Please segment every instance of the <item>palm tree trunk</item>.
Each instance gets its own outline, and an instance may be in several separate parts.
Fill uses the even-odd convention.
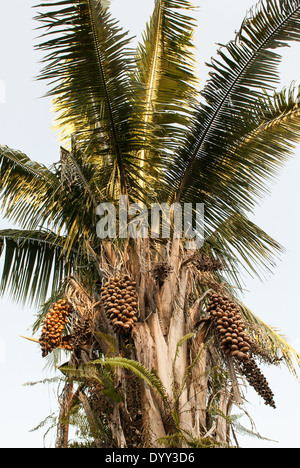
[[[161,248],[159,261],[150,250],[149,241],[138,239],[135,243],[127,243],[122,253],[115,251],[111,243],[106,246],[105,261],[100,265],[102,269],[105,262],[108,276],[124,272],[133,277],[137,285],[139,312],[139,318],[130,335],[126,352],[133,359],[155,374],[163,385],[166,397],[162,398],[159,393],[142,379],[138,379],[123,368],[118,369],[115,375],[115,388],[119,388],[124,398],[122,402],[114,402],[108,422],[114,446],[122,448],[129,447],[164,447],[169,443],[178,447],[187,447],[192,442],[198,441],[207,434],[212,435],[217,442],[225,444],[227,439],[227,427],[226,418],[228,411],[224,409],[229,401],[229,394],[225,392],[212,403],[219,406],[219,413],[224,415],[211,422],[207,411],[209,395],[210,356],[206,345],[208,322],[201,317],[201,297],[191,305],[191,288],[193,272],[188,263],[180,239],[174,239],[171,245]],[[96,296],[96,316],[97,328],[103,333],[114,333],[101,305],[100,296]],[[119,339],[119,347],[114,351],[122,357],[124,347],[122,335]],[[90,408],[86,405],[88,419],[92,421]],[[103,355],[108,351],[107,344],[103,343]],[[98,343],[101,347],[101,337],[97,336]]]
[[[69,420],[70,412],[73,396],[73,384],[72,380],[67,380],[61,395],[59,420],[57,428],[56,448],[68,448],[69,434]]]
[[[168,409],[157,395],[154,390],[143,384],[142,401],[145,436],[145,445],[149,447],[161,447],[160,441],[180,429],[181,433],[196,438],[205,430],[207,383],[206,372],[206,353],[204,345],[205,326],[201,327],[198,332],[191,348],[187,340],[183,340],[179,349],[177,344],[186,336],[191,333],[196,333],[189,313],[187,300],[190,282],[190,272],[187,266],[181,268],[183,250],[179,239],[174,239],[170,249],[170,254],[167,260],[169,275],[159,289],[150,273],[153,269],[147,256],[147,247],[145,254],[147,261],[148,268],[142,281],[147,285],[142,302],[148,304],[145,312],[146,320],[137,324],[134,329],[132,336],[135,347],[136,359],[149,369],[154,369],[157,375],[161,380],[168,396],[169,404]],[[188,376],[186,371],[199,355],[197,364]],[[140,263],[143,258],[140,251]]]

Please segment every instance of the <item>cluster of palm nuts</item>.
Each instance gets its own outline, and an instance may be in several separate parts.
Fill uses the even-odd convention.
[[[39,341],[42,351],[42,356],[45,357],[56,348],[71,349],[70,343],[68,341],[63,335],[70,316],[72,312],[72,309],[65,299],[61,299],[56,303],[54,303],[48,312],[43,322],[43,326],[41,335]]]
[[[106,313],[112,325],[115,332],[116,333],[121,335],[130,333],[137,321],[136,312],[137,314],[137,305],[136,282],[131,279],[129,275],[125,275],[119,278],[115,277],[110,279],[101,289],[102,299]]]
[[[251,339],[246,331],[246,328],[239,306],[231,300],[228,296],[213,292],[210,296],[210,302],[207,309],[211,313],[212,321],[217,333],[221,348],[225,354],[237,359],[239,363],[239,367],[242,373],[250,384],[260,396],[264,399],[265,403],[275,408],[275,404],[273,399],[273,395],[265,378],[252,357]]]
[[[237,358],[239,360],[245,360],[249,358],[250,346],[250,339],[246,331],[246,328],[239,308],[229,297],[216,293],[212,293],[210,296],[210,304],[209,302],[208,310],[211,314],[214,326],[215,326],[219,340],[221,348],[226,355],[230,355]]]
[[[276,408],[275,403],[273,398],[274,396],[273,392],[272,392],[266,379],[258,367],[256,363],[252,358],[242,363],[242,372],[248,382],[255,390],[264,400],[266,405]]]

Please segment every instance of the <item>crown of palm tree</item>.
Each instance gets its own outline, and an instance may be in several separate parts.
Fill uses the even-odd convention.
[[[240,286],[239,273],[243,267],[250,273],[259,275],[272,266],[282,247],[249,219],[249,214],[266,192],[267,182],[275,177],[300,140],[299,95],[295,85],[278,92],[280,49],[300,39],[300,0],[263,0],[249,12],[232,41],[221,46],[209,65],[211,75],[202,90],[195,74],[193,5],[188,0],[156,0],[154,10],[138,47],[134,49],[130,38],[110,14],[107,2],[97,0],[57,1],[48,0],[37,6],[40,35],[38,48],[44,52],[43,66],[39,78],[47,81],[49,88],[48,95],[52,96],[62,143],[60,161],[49,168],[31,160],[21,152],[4,146],[0,147],[1,198],[3,215],[21,228],[0,231],[0,248],[3,255],[3,270],[0,292],[9,291],[14,299],[41,303],[56,290],[64,277],[74,271],[93,280],[91,249],[97,253],[101,242],[96,235],[96,207],[103,202],[117,202],[120,195],[127,195],[130,202],[159,203],[196,202],[205,204],[205,240],[203,251],[222,260],[230,279]]]

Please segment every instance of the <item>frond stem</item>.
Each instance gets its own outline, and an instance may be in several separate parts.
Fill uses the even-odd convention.
[[[115,151],[119,169],[120,175],[120,179],[121,191],[122,195],[127,195],[126,179],[124,173],[123,165],[121,155],[121,153],[118,142],[117,132],[113,116],[112,106],[110,100],[109,91],[108,93],[106,78],[104,70],[102,63],[101,54],[97,40],[97,36],[95,23],[93,13],[93,8],[91,4],[92,0],[88,0],[88,6],[92,29],[93,38],[98,61],[98,64],[102,80],[105,93],[106,102],[110,118],[111,125],[113,137],[113,143]]]

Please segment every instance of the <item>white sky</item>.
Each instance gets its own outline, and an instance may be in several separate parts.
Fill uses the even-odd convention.
[[[37,3],[29,0],[0,1],[0,143],[21,150],[33,159],[48,165],[58,160],[58,143],[51,128],[52,117],[49,100],[39,98],[45,93],[45,84],[34,80],[39,70],[39,55],[33,49],[33,38],[37,36],[32,18],[36,12],[31,7]],[[29,335],[36,311],[28,307],[22,308],[12,303],[7,299],[1,299],[0,304],[1,323],[0,332],[0,399],[1,403],[0,418],[0,447],[43,447],[43,430],[36,432],[28,432],[56,408],[55,387],[42,385],[24,388],[23,383],[37,381],[52,375],[46,370],[38,348],[33,344],[21,339],[20,335]],[[300,349],[300,320],[298,295],[299,283],[299,251],[298,247],[299,221],[299,199],[300,149],[296,148],[295,155],[286,166],[276,184],[271,187],[271,195],[255,212],[255,222],[285,246],[286,252],[271,278],[263,283],[251,278],[245,278],[245,301],[250,308],[267,323],[281,331],[292,345]],[[247,396],[251,403],[247,407],[256,424],[257,431],[262,435],[278,442],[266,442],[251,438],[238,436],[242,447],[291,448],[300,446],[299,422],[300,414],[299,384],[285,368],[262,368],[274,392],[277,406],[276,410],[266,407],[253,391],[248,391]],[[254,3],[250,0],[196,0],[199,7],[197,18],[199,27],[196,34],[197,54],[200,76],[204,81],[207,76],[207,69],[204,64],[215,54],[216,43],[224,43],[233,38],[233,33],[239,26],[247,11]],[[112,0],[112,12],[133,35],[139,36],[153,8],[154,0]],[[300,46],[295,45],[285,50],[281,73],[283,85],[300,78]],[[54,444],[54,433],[46,438],[47,446]],[[7,222],[0,219],[0,230],[8,226]],[[243,423],[249,427],[248,420],[242,419]]]

